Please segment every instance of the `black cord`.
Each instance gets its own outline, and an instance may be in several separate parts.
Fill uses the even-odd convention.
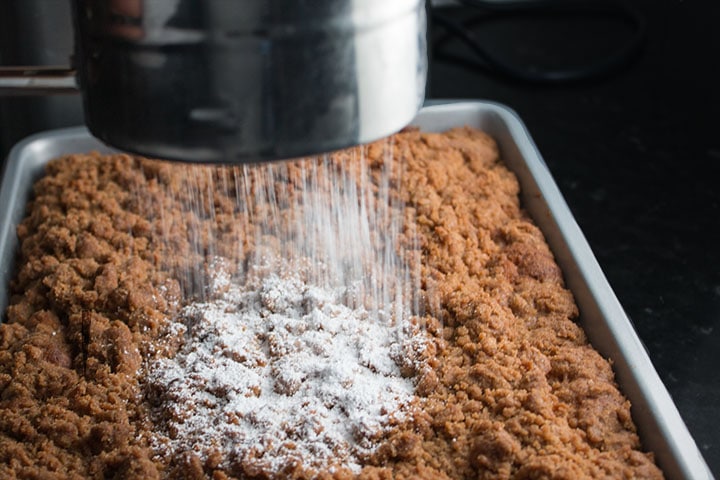
[[[597,0],[513,0],[500,2],[481,0],[458,0],[463,5],[476,8],[483,15],[474,17],[471,21],[461,22],[441,13],[441,9],[434,7],[430,9],[433,24],[441,26],[451,35],[455,36],[470,48],[476,57],[474,60],[441,51],[434,53],[435,58],[471,65],[516,81],[540,84],[564,84],[591,80],[612,74],[629,64],[640,52],[644,43],[646,32],[645,20],[639,13],[620,2]],[[545,70],[519,67],[492,53],[474,35],[471,27],[501,19],[529,17],[538,15],[551,16],[574,16],[599,17],[626,23],[632,30],[632,37],[617,50],[609,55],[582,66],[552,70]]]

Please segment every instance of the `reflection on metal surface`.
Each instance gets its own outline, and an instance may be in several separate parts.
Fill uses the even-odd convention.
[[[115,146],[153,156],[191,161],[228,162],[249,162],[306,155],[371,141],[401,129],[414,117],[423,101],[427,66],[425,10],[423,0],[323,0],[299,2],[285,0],[205,1],[173,0],[76,0],[77,57],[88,125],[93,134]]]
[[[0,94],[25,95],[38,95],[60,93],[77,93],[78,89],[75,77],[75,71],[66,67],[0,67]]]

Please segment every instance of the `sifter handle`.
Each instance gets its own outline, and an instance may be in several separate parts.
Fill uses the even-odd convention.
[[[0,66],[0,95],[37,95],[60,94],[78,93],[79,89],[76,79],[76,71],[66,66]]]

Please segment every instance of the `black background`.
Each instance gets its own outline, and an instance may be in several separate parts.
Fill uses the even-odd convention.
[[[435,98],[480,98],[500,102],[515,110],[528,128],[619,299],[626,310],[703,455],[717,477],[720,473],[720,254],[720,34],[720,1],[631,1],[647,22],[647,38],[641,55],[623,71],[595,81],[563,86],[532,85],[520,83],[444,60],[439,50],[470,55],[456,40],[443,41],[443,28],[433,24],[434,48],[429,96]],[[588,63],[611,52],[630,37],[630,28],[619,22],[582,17],[554,20],[546,16],[475,25],[474,32],[485,48],[520,65],[550,67]],[[453,12],[456,19],[469,19],[478,13],[465,7]]]

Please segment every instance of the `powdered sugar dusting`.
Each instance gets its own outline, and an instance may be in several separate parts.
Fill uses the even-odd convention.
[[[274,265],[251,272],[243,286],[233,285],[222,268],[214,268],[215,274],[210,287],[215,296],[209,301],[188,305],[174,329],[185,336],[184,344],[173,358],[157,359],[149,368],[148,383],[157,400],[157,423],[162,427],[156,438],[157,449],[175,455],[191,451],[206,459],[216,454],[237,464],[276,473],[290,465],[302,464],[304,468],[324,469],[342,465],[358,471],[361,458],[377,448],[379,439],[385,431],[408,414],[414,391],[413,381],[401,374],[417,369],[424,346],[423,337],[408,319],[394,319],[379,312],[370,313],[362,307],[349,307],[341,301],[346,291],[337,287],[313,285],[305,267]]]
[[[172,468],[244,478],[312,477],[322,471],[359,470],[369,457],[392,433],[393,426],[410,418],[414,407],[414,379],[428,369],[423,362],[426,335],[412,322],[420,314],[420,246],[412,214],[405,209],[403,193],[397,190],[403,171],[403,162],[394,161],[392,140],[387,140],[381,156],[365,157],[366,147],[305,160],[211,170],[189,169],[186,188],[178,189],[177,201],[187,213],[186,235],[178,241],[188,241],[194,251],[187,271],[178,271],[186,307],[146,363],[145,380],[155,426],[152,443],[161,461]]]

